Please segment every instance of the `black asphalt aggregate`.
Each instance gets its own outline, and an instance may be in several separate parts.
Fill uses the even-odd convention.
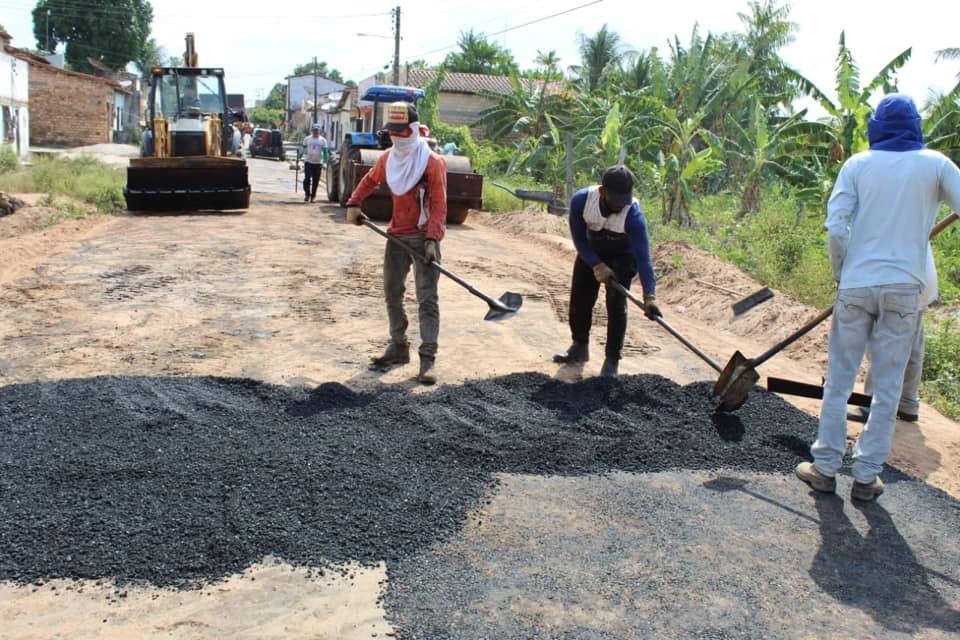
[[[386,562],[408,594],[417,574],[410,563],[457,535],[487,499],[502,473],[576,477],[620,471],[642,473],[676,470],[726,470],[787,474],[804,458],[817,428],[815,420],[771,394],[756,390],[736,414],[713,413],[708,382],[682,386],[657,375],[625,376],[618,380],[594,378],[571,384],[527,372],[448,386],[418,395],[390,385],[358,393],[336,382],[305,390],[240,379],[109,377],[12,385],[0,389],[0,579],[23,583],[57,577],[143,581],[162,587],[190,587],[233,574],[271,554],[293,564],[321,568],[350,561]],[[404,616],[404,598],[387,595],[387,604],[409,638],[429,623]]]

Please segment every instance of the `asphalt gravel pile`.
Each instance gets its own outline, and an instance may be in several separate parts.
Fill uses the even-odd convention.
[[[238,379],[105,377],[7,386],[0,393],[0,579],[24,582],[53,577],[100,578],[187,587],[235,573],[271,554],[294,564],[321,567],[345,561],[397,563],[456,533],[493,483],[493,472],[558,475],[719,468],[787,473],[803,457],[816,429],[815,421],[775,396],[758,390],[736,414],[714,414],[707,382],[682,387],[658,375],[627,376],[618,381],[596,378],[569,385],[540,374],[517,374],[416,394],[391,386],[360,394],[332,382],[309,391]]]

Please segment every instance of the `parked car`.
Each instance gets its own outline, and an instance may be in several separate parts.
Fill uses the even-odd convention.
[[[252,157],[267,157],[282,160],[286,160],[286,153],[284,149],[281,131],[276,129],[255,128],[252,135],[248,153]]]

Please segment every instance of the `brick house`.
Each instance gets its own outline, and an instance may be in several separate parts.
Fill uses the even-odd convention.
[[[122,130],[125,126],[122,115],[126,110],[127,92],[114,80],[66,70],[40,61],[34,57],[27,60],[30,66],[29,85],[31,107],[30,134],[32,145],[82,146],[113,142],[114,130]]]
[[[30,136],[29,131],[29,66],[27,62],[14,55],[17,50],[10,46],[11,37],[7,32],[0,30],[0,144],[12,146],[20,160],[26,160],[29,155]]]

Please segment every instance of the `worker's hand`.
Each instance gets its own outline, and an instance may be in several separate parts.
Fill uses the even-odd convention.
[[[655,295],[644,295],[643,302],[644,300],[644,311],[647,318],[651,320],[657,317],[662,317],[662,313],[657,304],[656,297]]]
[[[352,223],[356,225],[362,225],[363,221],[367,219],[367,217],[358,206],[348,206],[346,214],[346,219],[348,223]]]
[[[424,244],[424,256],[427,264],[440,262],[439,247],[438,241],[434,239],[427,239]]]
[[[602,262],[601,262],[592,268],[595,277],[598,282],[604,283],[615,275],[613,270],[609,266]]]

